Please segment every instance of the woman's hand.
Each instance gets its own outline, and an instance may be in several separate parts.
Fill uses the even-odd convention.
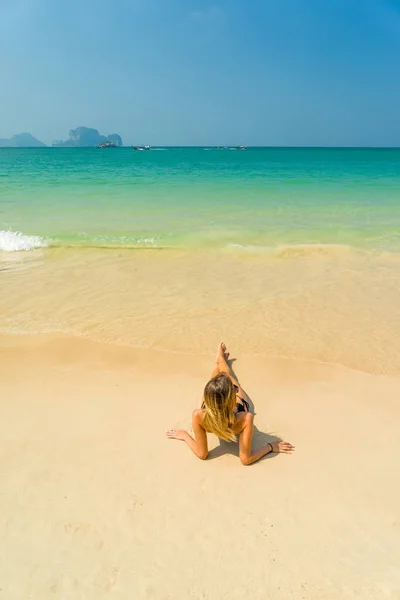
[[[278,453],[285,453],[289,454],[293,452],[295,448],[291,443],[283,441],[275,441],[270,443],[273,449],[273,452]]]
[[[171,439],[175,439],[183,441],[186,443],[197,457],[203,460],[207,459],[208,453],[207,438],[205,430],[201,427],[200,422],[202,411],[200,410],[194,410],[192,421],[195,438],[192,437],[186,430],[178,429],[171,429],[166,432],[166,436]]]
[[[166,432],[167,437],[171,439],[175,439],[184,441],[187,437],[188,434],[187,431],[179,429],[171,429]]]

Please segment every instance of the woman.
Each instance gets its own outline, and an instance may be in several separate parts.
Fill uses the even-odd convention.
[[[239,435],[239,456],[243,465],[250,465],[271,452],[290,454],[295,449],[289,442],[269,442],[264,446],[255,451],[251,450],[254,425],[253,426],[254,417],[249,411],[249,405],[245,398],[245,393],[234,376],[227,362],[229,354],[224,343],[220,343],[217,353],[215,369],[210,380],[205,387],[202,408],[194,411],[192,417],[192,426],[194,434],[194,439],[187,431],[172,429],[166,432],[167,437],[185,441],[197,457],[204,460],[208,455],[207,432],[214,433],[220,438],[230,441],[236,441],[236,436]]]

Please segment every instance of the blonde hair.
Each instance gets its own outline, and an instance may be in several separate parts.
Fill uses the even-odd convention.
[[[235,416],[234,411],[236,404],[236,390],[229,376],[224,373],[219,373],[209,381],[205,387],[202,407],[203,413],[202,425],[205,430],[218,436],[218,437],[228,441],[236,441],[236,436],[232,429],[235,421]]]

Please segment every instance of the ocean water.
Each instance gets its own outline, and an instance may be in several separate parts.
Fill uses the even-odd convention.
[[[0,249],[7,251],[34,246],[147,247],[224,247],[230,244],[269,251],[284,245],[332,244],[379,250],[400,250],[400,149],[306,149],[258,148],[237,151],[195,148],[157,149],[142,153],[129,149],[0,149]],[[21,236],[33,236],[31,240]]]
[[[44,149],[0,149],[0,333],[15,334],[62,333],[112,343],[196,354],[213,352],[216,344],[223,338],[234,354],[258,354],[330,362],[373,373],[400,374],[400,149],[313,149],[251,148],[241,151],[194,148],[169,148],[138,152],[131,149]]]

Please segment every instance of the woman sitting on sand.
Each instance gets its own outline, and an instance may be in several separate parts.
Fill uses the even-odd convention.
[[[258,450],[252,451],[253,423],[254,417],[249,411],[249,405],[245,398],[245,393],[234,376],[227,362],[229,355],[223,342],[219,344],[216,360],[216,367],[212,374],[212,378],[205,387],[202,408],[194,410],[192,417],[192,426],[195,440],[187,431],[172,429],[166,432],[167,437],[185,441],[197,457],[204,460],[208,455],[207,432],[214,433],[220,438],[229,441],[236,441],[236,435],[239,435],[239,456],[243,465],[250,465],[271,452],[290,454],[295,449],[289,442],[269,442]]]

